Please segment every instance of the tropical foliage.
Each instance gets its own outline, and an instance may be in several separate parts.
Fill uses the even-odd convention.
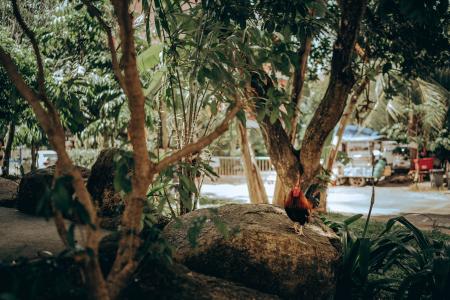
[[[284,192],[300,182],[308,192],[327,181],[319,160],[351,96],[358,100],[364,91],[366,96],[359,100],[356,115],[375,127],[397,134],[414,125],[404,139],[437,148],[448,146],[448,82],[441,73],[429,76],[438,67],[447,67],[449,62],[447,29],[449,24],[448,1],[409,1],[405,0],[355,1],[350,0],[330,1],[303,0],[287,1],[182,1],[176,0],[108,1],[24,1],[19,4],[13,0],[1,6],[0,59],[1,100],[0,135],[18,124],[16,142],[36,148],[48,143],[58,154],[54,183],[46,192],[40,208],[48,218],[53,215],[59,233],[69,255],[80,263],[92,298],[117,300],[148,253],[165,259],[170,258],[169,252],[156,226],[158,216],[164,213],[172,217],[189,212],[197,207],[204,176],[217,176],[209,165],[211,146],[236,120],[245,126],[248,118],[258,122],[265,148],[281,179]],[[385,230],[378,238],[355,237],[346,227],[354,218],[341,225],[331,224],[342,236],[345,271],[342,275],[339,288],[360,297],[376,297],[386,292],[410,296],[420,291],[427,295],[442,295],[446,280],[441,277],[448,268],[448,246],[431,241],[403,218],[389,221]],[[121,151],[114,160],[115,168],[114,186],[122,214],[117,254],[110,272],[101,272],[99,248],[100,240],[98,210],[73,161],[91,162],[91,158],[79,153],[69,154],[64,143],[69,136],[77,139],[78,145],[87,148],[119,147]],[[196,221],[189,231],[189,240],[192,245],[207,218]],[[225,236],[227,229],[212,212],[211,219]],[[402,281],[389,280],[390,271],[402,271]],[[79,243],[75,238],[75,228],[83,233]],[[404,225],[409,231],[397,230],[396,221]],[[63,217],[73,220],[68,226]]]
[[[438,299],[444,299],[450,288],[450,245],[448,240],[438,240],[430,238],[412,224],[404,217],[396,217],[391,219],[386,223],[382,232],[370,238],[352,231],[351,224],[358,220],[363,215],[356,215],[341,222],[335,222],[324,219],[326,224],[338,233],[342,243],[343,255],[342,259],[343,267],[343,272],[338,280],[337,298],[346,297],[365,299],[393,298],[398,299],[421,299],[425,298]]]

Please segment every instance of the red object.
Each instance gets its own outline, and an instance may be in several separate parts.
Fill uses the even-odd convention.
[[[418,159],[414,159],[414,170],[418,167],[420,171],[428,171],[433,169],[433,158],[422,158]]]
[[[290,192],[288,198],[286,199],[284,204],[285,210],[288,216],[292,221],[300,223],[300,225],[303,225],[310,220],[311,211],[313,207],[310,201],[306,197],[302,191],[299,186],[295,186]]]

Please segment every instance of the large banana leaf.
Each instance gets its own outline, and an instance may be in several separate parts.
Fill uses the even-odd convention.
[[[163,44],[154,44],[156,45],[152,45],[148,48],[139,54],[137,58],[137,64],[139,72],[144,73],[158,65],[160,61],[160,55],[163,48]]]

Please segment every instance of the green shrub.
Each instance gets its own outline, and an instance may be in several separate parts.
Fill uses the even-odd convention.
[[[450,293],[450,243],[446,240],[430,238],[402,216],[390,219],[380,234],[370,237],[359,236],[348,227],[363,216],[357,215],[340,222],[333,222],[323,218],[325,223],[338,233],[341,239],[343,252],[342,263],[342,271],[338,279],[336,295],[337,299],[351,298],[362,299],[378,299],[382,298],[407,299],[445,299]]]
[[[90,169],[95,162],[97,158],[100,151],[99,149],[70,149],[72,150],[68,150],[69,155],[74,163],[75,165],[85,167]]]

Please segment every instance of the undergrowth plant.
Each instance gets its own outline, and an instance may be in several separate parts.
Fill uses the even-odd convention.
[[[450,245],[449,241],[443,241],[430,238],[405,218],[401,216],[390,219],[386,224],[384,229],[378,236],[370,237],[358,236],[349,226],[363,216],[361,214],[350,217],[342,222],[333,222],[323,217],[324,222],[339,235],[342,243],[342,269],[337,282],[336,299],[386,299],[446,299],[450,293]]]

